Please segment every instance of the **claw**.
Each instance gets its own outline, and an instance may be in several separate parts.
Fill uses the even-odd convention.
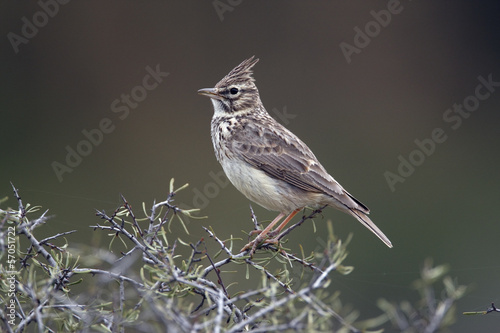
[[[283,228],[283,227],[301,210],[297,209],[291,213],[275,230],[271,230],[275,224],[281,220],[285,215],[284,213],[280,213],[264,230],[254,230],[250,232],[250,236],[257,233],[258,235],[254,240],[250,242],[242,248],[240,252],[246,251],[250,249],[249,255],[252,257],[256,250],[258,245],[263,242],[263,244],[269,243],[274,244],[278,244],[279,240],[272,238],[277,236]]]
[[[242,252],[246,251],[250,249],[250,250],[249,254],[251,258],[255,252],[257,248],[257,246],[261,245],[270,244],[277,245],[279,244],[279,240],[275,238],[267,239],[265,239],[259,235],[259,236],[252,241],[250,242],[241,249],[240,252]]]

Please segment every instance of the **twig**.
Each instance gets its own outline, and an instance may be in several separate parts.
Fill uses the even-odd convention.
[[[496,308],[494,304],[495,303],[491,303],[491,307],[487,309],[486,313],[496,312],[500,312],[500,309]]]
[[[71,234],[77,231],[78,230],[72,230],[70,231],[59,233],[53,236],[48,237],[40,241],[40,244],[44,244],[48,242],[47,241],[66,235]]]
[[[141,237],[144,236],[142,231],[138,223],[130,205],[123,195],[121,193],[120,196],[122,200],[124,203],[123,207],[125,208],[132,218],[133,224],[137,231],[140,235]]]
[[[297,292],[289,295],[269,304],[268,306],[262,308],[251,316],[239,323],[233,326],[227,333],[235,333],[240,331],[244,329],[244,327],[257,321],[265,317],[273,312],[277,309],[294,300],[297,298],[305,299],[303,298],[310,293],[315,289],[320,287],[324,282],[324,278],[325,280],[328,274],[323,274],[318,278],[314,284],[304,288]],[[336,264],[331,264],[324,272],[329,272],[335,268]]]
[[[267,247],[268,248],[280,254],[287,259],[292,259],[292,260],[297,262],[306,267],[321,274],[323,271],[312,262],[309,262],[290,253],[281,251],[277,247],[270,245],[266,245]]]
[[[443,320],[454,302],[454,299],[450,298],[448,298],[444,301],[439,303],[438,307],[435,309],[434,314],[431,319],[430,322],[425,329],[424,333],[432,333],[438,330]]]
[[[115,273],[108,271],[99,269],[89,268],[76,268],[72,270],[76,274],[91,274],[106,275],[113,279],[115,279],[121,282],[127,282],[133,285],[137,288],[145,288],[144,284],[138,282],[131,278],[125,276],[121,274]]]
[[[110,217],[103,212],[97,211],[96,215],[109,222],[112,226],[111,230],[121,233],[131,240],[144,254],[156,264],[163,266],[165,264],[161,261],[154,255],[149,251],[147,247],[140,243],[135,236],[128,232],[123,225],[120,225],[114,221],[114,216],[116,216],[117,211]],[[98,226],[92,226],[95,228],[103,228],[105,226],[96,225]]]
[[[218,284],[221,286],[225,296],[228,298],[230,298],[225,287],[221,277],[219,269],[215,268],[214,263],[208,253],[206,246],[205,247],[206,251],[207,251],[206,255],[211,264],[214,269],[214,271],[217,276],[218,280]]]
[[[256,264],[256,263],[249,259],[245,259],[246,264],[247,263],[259,271],[263,272],[268,278],[273,280],[277,283],[287,292],[292,294],[295,293],[293,290],[288,287],[285,283],[281,281],[272,274],[262,266]]]
[[[235,256],[231,253],[231,252],[226,246],[224,242],[219,239],[214,233],[205,227],[202,226],[202,227],[209,235],[212,238],[217,242],[218,242],[222,249],[231,257]]]
[[[224,304],[225,305],[234,304],[241,300],[245,300],[249,301],[250,297],[260,294],[262,294],[267,291],[268,291],[268,287],[266,287],[255,290],[251,290],[243,294],[242,294],[230,299],[227,299]],[[207,314],[211,311],[217,307],[217,304],[213,304],[212,306],[205,309],[200,313],[202,314]],[[195,312],[194,310],[193,313]]]
[[[304,215],[300,221],[293,225],[289,227],[280,233],[276,238],[277,240],[281,240],[282,238],[288,234],[293,230],[298,227],[306,221],[315,217],[316,215],[321,213],[322,211],[326,206],[326,205],[322,207],[313,211],[310,215],[306,216]]]
[[[258,231],[259,230],[261,230],[259,226],[259,224],[256,216],[253,209],[252,205],[249,205],[251,213],[252,222],[254,223],[254,229]]]
[[[19,217],[20,221],[26,217],[26,211],[21,199],[20,195],[18,194],[18,190],[17,190],[12,182],[11,181],[11,185],[13,189],[14,193],[15,196],[18,202],[19,212]]]
[[[41,254],[48,262],[51,267],[57,271],[59,271],[54,279],[55,284],[62,287],[67,283],[72,275],[71,271],[62,272],[57,261],[53,257],[43,246],[35,237],[27,226],[28,222],[27,224],[24,220],[26,216],[26,211],[21,199],[16,188],[12,185],[15,196],[18,202],[20,215],[19,218],[19,223],[17,227],[19,234],[24,234],[36,252]],[[46,269],[50,276],[50,270],[46,268]]]

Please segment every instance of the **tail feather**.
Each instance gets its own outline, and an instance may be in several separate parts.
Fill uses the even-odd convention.
[[[355,209],[348,208],[352,216],[353,216],[366,227],[371,231],[390,248],[394,247],[393,246],[389,239],[385,235],[372,221],[366,214],[358,210],[353,210]]]

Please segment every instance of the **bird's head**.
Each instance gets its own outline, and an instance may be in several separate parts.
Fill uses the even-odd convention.
[[[234,115],[246,110],[254,110],[256,106],[261,104],[258,90],[254,82],[252,67],[260,60],[251,57],[240,64],[236,67],[212,88],[206,88],[198,90],[198,93],[211,98],[214,108],[215,113],[231,114]]]

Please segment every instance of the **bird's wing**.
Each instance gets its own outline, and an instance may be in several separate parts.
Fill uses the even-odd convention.
[[[233,134],[231,141],[235,151],[239,152],[241,158],[255,167],[278,179],[282,180],[305,191],[328,194],[348,208],[353,208],[368,213],[369,209],[347,192],[325,169],[319,162],[311,151],[297,136],[275,121],[273,125],[276,130],[264,129],[248,123],[244,127]]]

